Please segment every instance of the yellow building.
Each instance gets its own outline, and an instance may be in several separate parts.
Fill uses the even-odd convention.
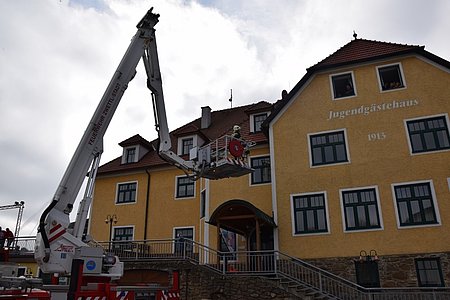
[[[411,283],[411,274],[417,274],[417,284],[439,286],[449,283],[450,233],[449,221],[450,213],[450,148],[449,127],[450,63],[426,51],[422,47],[355,39],[325,59],[308,69],[307,73],[269,117],[267,121],[270,140],[274,213],[278,228],[278,246],[283,252],[306,259],[311,259],[332,271],[336,264],[352,266],[351,257],[378,258],[383,275],[384,286]],[[399,278],[386,272],[400,266],[403,271]]]
[[[278,250],[291,256],[309,261],[339,275],[367,286],[444,286],[450,284],[450,170],[449,102],[450,88],[450,63],[426,51],[424,47],[355,39],[309,69],[294,88],[273,105],[265,102],[213,112],[209,107],[203,107],[201,117],[172,132],[174,150],[180,155],[187,155],[192,147],[201,146],[231,132],[233,125],[239,125],[244,139],[254,141],[257,145],[250,150],[249,162],[256,172],[238,178],[218,180],[201,179],[193,182],[179,170],[160,159],[154,149],[156,141],[148,142],[137,134],[119,144],[124,148],[122,156],[99,168],[91,216],[90,232],[96,240],[140,240],[185,237],[215,249],[242,250]],[[372,268],[366,274],[362,272],[369,263]],[[400,267],[404,272],[395,272]]]

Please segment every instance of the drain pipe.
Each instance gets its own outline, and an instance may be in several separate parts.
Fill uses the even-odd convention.
[[[148,169],[144,170],[147,174],[147,182],[146,201],[144,226],[144,240],[148,239],[147,238],[148,219],[149,200],[150,184],[150,174],[148,171]]]

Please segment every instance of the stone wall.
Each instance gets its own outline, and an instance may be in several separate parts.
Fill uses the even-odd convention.
[[[396,255],[380,256],[378,262],[380,282],[381,287],[417,287],[418,285],[415,261],[416,258],[440,258],[441,266],[445,284],[445,286],[450,286],[450,252],[445,253]],[[336,258],[329,258],[310,260],[307,261],[316,266],[353,282],[356,282],[355,262],[354,262],[357,257],[340,257]]]
[[[275,282],[271,282],[269,279],[257,277],[251,277],[235,275],[236,276],[223,276],[210,272],[205,272],[204,268],[197,266],[188,270],[184,270],[181,275],[181,291],[182,299],[227,300],[269,299],[280,300],[297,299],[278,287]]]
[[[212,271],[203,266],[199,266],[183,261],[154,261],[150,262],[125,262],[125,272],[142,272],[141,278],[152,278],[152,274],[143,274],[162,271],[167,273],[167,282],[171,282],[173,271],[179,271],[181,299],[216,300],[232,299],[236,300],[253,299],[268,299],[279,300],[298,299],[277,286],[277,283],[266,278],[243,276],[223,276]],[[441,266],[446,287],[450,285],[450,252],[446,253],[380,256],[378,262],[380,282],[381,287],[418,287],[415,258],[440,258]],[[355,261],[356,257],[340,257],[311,260],[307,261],[312,264],[350,281],[356,282]]]
[[[142,272],[167,271],[169,278],[173,271],[178,271],[180,275],[180,289],[181,299],[212,300],[237,300],[258,299],[287,300],[298,299],[278,287],[276,283],[268,279],[255,277],[243,276],[223,276],[204,267],[195,265],[185,262],[127,262],[125,265],[125,272],[132,270],[134,271],[139,270]]]

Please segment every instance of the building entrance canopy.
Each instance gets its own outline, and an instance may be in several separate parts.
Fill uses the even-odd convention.
[[[268,228],[272,229],[277,227],[272,217],[248,202],[243,200],[233,199],[235,200],[230,200],[222,204],[213,212],[208,223],[218,227],[218,232],[222,228],[239,234],[249,238],[252,234],[256,234],[256,247],[260,249],[260,236],[262,228]]]

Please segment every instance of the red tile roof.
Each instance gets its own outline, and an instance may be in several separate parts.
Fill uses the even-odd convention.
[[[205,144],[215,140],[224,135],[232,133],[232,129],[235,124],[241,126],[241,135],[243,139],[252,141],[258,144],[263,144],[268,142],[267,138],[262,132],[254,133],[250,133],[250,119],[249,114],[264,111],[271,111],[273,105],[264,101],[252,104],[223,110],[211,111],[211,125],[207,128],[201,130],[201,117],[171,132],[172,150],[176,153],[178,137],[186,136],[196,134],[205,140]],[[157,152],[153,148],[158,149],[158,140],[154,140],[150,142],[146,140],[139,135],[135,135],[118,144],[123,147],[127,146],[140,144],[147,148],[149,152],[141,158],[140,162],[125,164],[121,164],[121,156],[101,166],[98,171],[99,175],[118,172],[149,169],[168,165],[165,161],[160,158]]]
[[[257,103],[252,105],[244,111],[249,115],[255,113],[263,112],[267,111],[269,106],[271,106],[272,105],[264,101],[261,101]]]
[[[371,60],[388,56],[396,55],[417,50],[423,50],[425,46],[409,45],[377,41],[362,39],[354,39],[323,60],[312,66],[307,70],[321,69],[325,67],[330,67],[337,66],[341,64],[346,64],[355,63],[367,60]]]

